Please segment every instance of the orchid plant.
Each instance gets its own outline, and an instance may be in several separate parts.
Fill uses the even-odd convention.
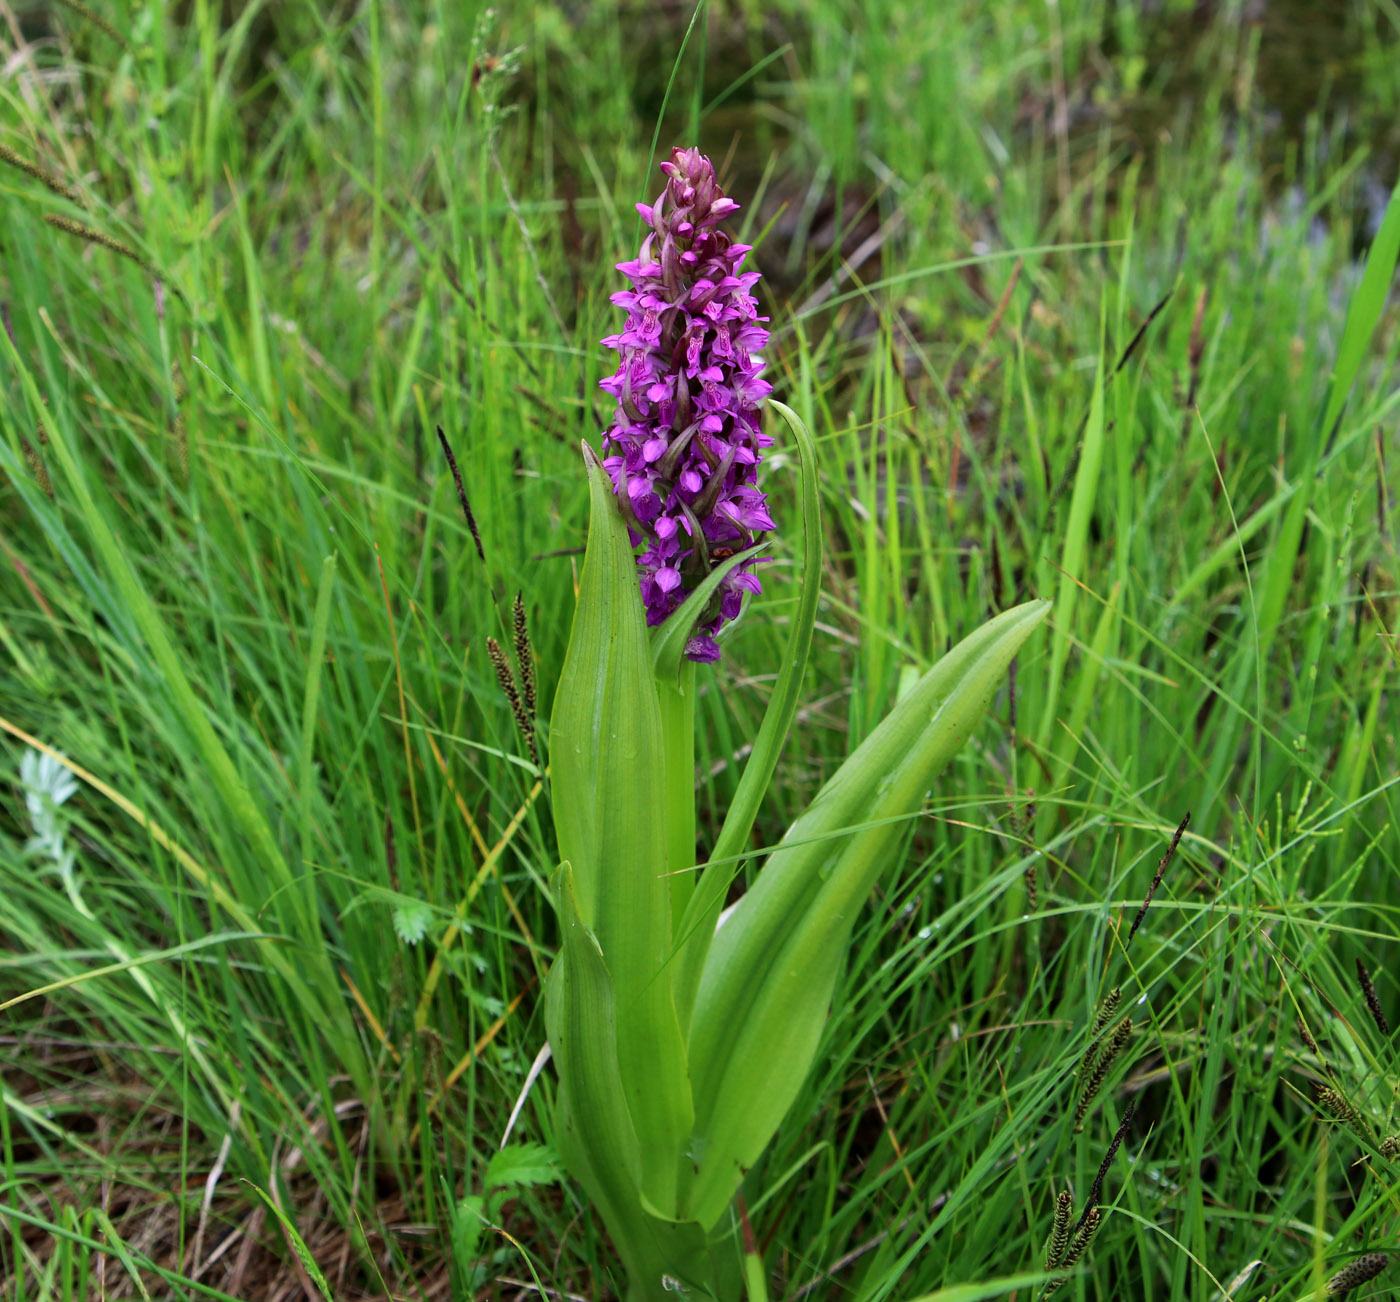
[[[1049,608],[1045,601],[1023,604],[992,619],[935,664],[849,757],[782,838],[735,907],[723,909],[793,716],[813,633],[821,564],[821,527],[813,440],[795,412],[770,398],[758,354],[768,338],[751,292],[759,275],[742,269],[749,248],[730,241],[722,223],[738,206],[722,193],[709,160],[696,150],[676,150],[663,166],[667,187],[656,203],[637,205],[649,228],[637,260],[618,265],[633,285],[613,298],[627,312],[624,329],[603,342],[620,353],[620,366],[602,387],[618,401],[602,460],[584,445],[592,515],[572,631],[552,713],[550,751],[553,810],[560,860],[553,886],[562,942],[545,991],[546,1026],[558,1074],[556,1137],[564,1163],[600,1212],[625,1267],[630,1302],[682,1293],[720,1299],[764,1295],[762,1261],[736,1230],[736,1195],[779,1127],[813,1064],[854,921],[936,776],[970,735],[1014,657]],[[765,408],[783,417],[801,460],[801,592],[775,689],[728,814],[705,862],[697,864],[694,763],[696,667],[721,658],[716,634],[739,614],[744,593],[759,593],[758,554],[774,525],[757,478],[766,447]]]

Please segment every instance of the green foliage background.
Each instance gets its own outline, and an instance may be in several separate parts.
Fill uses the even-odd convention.
[[[100,0],[106,30],[79,5],[0,10],[0,146],[63,179],[67,198],[13,167],[0,169],[0,291],[13,342],[0,342],[0,704],[7,783],[0,822],[0,1285],[7,1299],[99,1296],[507,1296],[526,1283],[602,1298],[614,1283],[600,1229],[538,1149],[497,1187],[486,1172],[543,1038],[539,985],[556,943],[545,886],[554,863],[546,800],[483,650],[522,590],[544,704],[561,664],[587,507],[576,444],[602,429],[614,262],[631,256],[661,150],[697,139],[718,162],[766,280],[772,381],[818,436],[828,528],[826,582],[804,707],[752,845],[768,846],[916,671],[989,614],[1031,594],[1057,605],[989,719],[943,779],[859,924],[819,1067],[747,1195],[777,1297],[909,1298],[1039,1270],[1058,1190],[1085,1195],[1129,1099],[1138,1118],[1104,1184],[1105,1224],[1064,1297],[1301,1297],[1362,1250],[1396,1248],[1400,1169],[1311,1102],[1328,1070],[1379,1138],[1395,1132],[1396,1053],[1364,1007],[1354,963],[1365,962],[1390,1021],[1400,1020],[1395,905],[1400,868],[1395,324],[1381,223],[1400,157],[1400,13],[1392,3],[845,3],[668,5],[218,4]],[[772,685],[796,591],[783,538],[701,704],[702,850],[714,837]],[[58,810],[72,874],[39,849],[18,766],[33,741],[78,765],[79,789]],[[1116,984],[1138,1029],[1076,1132],[1074,1075],[1099,997]],[[1185,813],[1192,823],[1131,948],[1126,929]],[[521,1108],[514,1138],[549,1144],[549,1070]],[[479,559],[435,438],[439,424],[456,452],[481,537]],[[778,448],[768,478],[776,519],[795,510],[796,464]],[[130,258],[72,231],[76,222],[127,248]]]

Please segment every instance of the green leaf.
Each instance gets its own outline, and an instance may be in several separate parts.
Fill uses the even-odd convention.
[[[1351,299],[1320,427],[1307,442],[1303,463],[1298,475],[1298,487],[1270,553],[1257,615],[1261,658],[1267,654],[1293,586],[1294,572],[1319,460],[1337,425],[1382,316],[1400,254],[1400,184],[1396,184],[1378,232],[1368,253],[1362,277]]]
[[[665,858],[670,870],[667,878],[673,926],[684,916],[695,884],[695,875],[690,869],[696,856],[695,767],[695,710],[697,695],[695,663],[681,660],[675,670],[656,674],[655,684],[660,711],[663,752],[661,764],[665,819]]]
[[[453,1260],[458,1268],[465,1274],[479,1255],[481,1235],[486,1226],[486,1208],[484,1199],[476,1195],[468,1195],[459,1200],[453,1208],[451,1230],[451,1244]]]
[[[545,984],[545,1021],[559,1079],[554,1136],[566,1169],[581,1185],[604,1220],[632,1279],[660,1281],[663,1272],[702,1278],[706,1253],[705,1237],[698,1226],[661,1221],[646,1212],[638,1192],[641,1161],[637,1136],[624,1100],[618,1061],[613,983],[597,941],[580,916],[571,865],[563,863],[555,876],[555,894],[561,932],[561,950]]]
[[[1382,317],[1400,255],[1400,183],[1396,185],[1375,238],[1368,252],[1361,279],[1351,298],[1319,434],[1323,441],[1331,438]]]
[[[739,859],[769,785],[796,711],[811,645],[820,590],[822,534],[816,449],[807,427],[789,407],[770,398],[768,405],[786,419],[799,449],[801,470],[802,566],[800,599],[783,658],[779,677],[736,792],[718,838],[676,933],[682,947],[677,963],[675,982],[677,1008],[684,1026],[688,1023],[700,977],[729,886],[742,864]]]
[[[554,817],[561,857],[569,861],[579,915],[605,956],[614,999],[617,1067],[640,1154],[640,1192],[658,1215],[673,1217],[678,1207],[680,1175],[693,1117],[684,1043],[674,1004],[669,966],[672,942],[671,887],[667,875],[667,803],[660,704],[631,543],[608,479],[592,450],[585,448],[591,507],[589,535],[570,641],[554,704],[550,747]]]
[[[569,1169],[605,1213],[613,1206],[624,1211],[636,1203],[636,1182],[640,1164],[635,1131],[623,1097],[617,1057],[614,986],[597,940],[581,916],[572,866],[566,861],[556,873],[554,894],[561,934],[561,949],[545,985],[545,1016],[547,1033],[560,1081],[560,1108],[557,1123],[559,1147]],[[584,1125],[577,1124],[577,1116],[587,1119]]]
[[[933,1293],[922,1295],[911,1302],[984,1302],[1024,1288],[1035,1286],[1053,1277],[1045,1272],[1031,1271],[1015,1275],[973,1283],[959,1284],[942,1288]]]
[[[1031,602],[999,615],[946,654],[844,763],[786,834],[750,890],[715,937],[700,982],[689,1043],[695,1092],[697,1173],[687,1211],[698,1223],[710,1227],[720,1218],[744,1174],[766,1147],[811,1067],[855,916],[887,863],[907,817],[918,810],[933,779],[960,748],[982,716],[1013,657],[1049,611],[1048,602]]]
[[[619,587],[632,560],[623,535],[621,556],[610,517],[617,514],[595,488],[592,452],[584,447],[590,485],[591,513],[587,546],[571,633],[551,715],[549,756],[551,802],[560,858],[572,865],[572,881],[584,923],[592,927],[596,913],[597,877],[603,854],[600,803],[603,797],[600,753],[610,729],[609,708],[616,710],[617,702],[610,700],[614,635],[612,605],[629,601],[632,595]]]
[[[332,553],[323,560],[313,618],[306,684],[304,694],[298,764],[299,820],[301,829],[300,856],[302,864],[310,864],[312,857],[312,840],[315,821],[312,815],[312,799],[316,786],[314,747],[321,682],[336,567],[336,554]],[[307,874],[304,885],[311,911],[316,911],[315,875]]]
[[[696,855],[694,729],[696,693],[696,665],[683,659],[684,648],[718,585],[728,574],[761,551],[761,546],[748,549],[712,570],[678,609],[651,633],[655,686],[661,714],[663,755],[661,769],[664,792],[666,856],[673,925],[685,916],[696,879],[691,870]]]
[[[415,945],[423,939],[432,921],[433,911],[430,905],[420,900],[409,900],[397,904],[392,913],[392,924],[396,934],[402,942],[408,945]]]
[[[1061,681],[1074,638],[1073,618],[1079,594],[1079,582],[1085,566],[1091,522],[1105,446],[1105,388],[1102,354],[1093,386],[1090,411],[1079,456],[1060,565],[1061,580],[1055,606],[1056,616],[1051,642],[1050,670],[1038,741],[1041,750],[1049,749],[1058,717],[1057,706]]]
[[[744,551],[712,570],[675,612],[651,632],[655,685],[661,714],[663,754],[661,764],[665,814],[666,855],[673,922],[684,916],[694,885],[694,876],[690,871],[695,855],[694,728],[696,665],[681,658],[691,634],[716,588],[728,574],[761,551],[762,545]]]
[[[554,1150],[544,1144],[521,1143],[499,1150],[490,1158],[484,1184],[489,1190],[501,1187],[514,1188],[531,1187],[555,1183],[559,1178],[558,1159]]]

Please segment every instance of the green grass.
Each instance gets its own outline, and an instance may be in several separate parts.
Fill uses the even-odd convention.
[[[1104,1183],[1105,1222],[1062,1298],[1303,1298],[1360,1251],[1400,1249],[1400,1169],[1318,1110],[1299,1016],[1378,1138],[1395,1133],[1396,1053],[1368,1016],[1353,968],[1362,959],[1391,1022],[1400,1021],[1400,706],[1396,326],[1380,211],[1395,176],[1400,14],[1389,0],[1353,0],[1328,24],[1303,5],[1224,3],[1201,25],[1186,4],[718,4],[688,34],[688,10],[430,4],[187,6],[96,0],[125,45],[66,5],[29,9],[1,28],[0,145],[60,176],[75,200],[1,167],[0,291],[14,338],[0,343],[0,768],[0,1294],[8,1302],[95,1297],[493,1297],[527,1283],[602,1298],[614,1287],[612,1253],[575,1189],[540,1172],[489,1198],[485,1172],[543,1038],[539,985],[553,953],[549,808],[483,650],[523,591],[544,706],[562,661],[587,501],[576,444],[602,429],[613,270],[637,239],[631,204],[658,191],[651,151],[697,137],[725,171],[767,282],[776,393],[811,424],[822,455],[827,570],[803,708],[752,845],[770,845],[918,667],[1018,595],[1057,602],[1005,696],[938,787],[860,922],[818,1069],[746,1194],[774,1297],[1038,1296],[1037,1273],[1060,1189],[1084,1199],[1128,1101],[1137,1119]],[[797,597],[791,548],[779,537],[764,588],[710,675],[700,716],[701,853],[715,837],[769,695]],[[73,889],[37,850],[18,770],[31,737],[81,770],[59,816]],[[1076,1079],[1098,998],[1116,984],[1138,1029],[1075,1133]],[[514,1138],[548,1144],[553,1080],[546,1068],[522,1108]],[[462,468],[486,558],[479,559],[435,439],[441,424]],[[797,464],[780,448],[767,478],[778,520],[797,513]],[[1126,934],[1177,823],[1192,822],[1131,947]],[[131,249],[134,261],[43,221],[81,222]]]

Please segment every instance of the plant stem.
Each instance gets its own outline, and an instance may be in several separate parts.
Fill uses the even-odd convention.
[[[693,662],[682,660],[678,676],[673,681],[666,675],[658,677],[663,742],[662,773],[667,858],[666,871],[670,873],[673,929],[679,927],[693,890],[696,835],[694,758],[695,670]]]

